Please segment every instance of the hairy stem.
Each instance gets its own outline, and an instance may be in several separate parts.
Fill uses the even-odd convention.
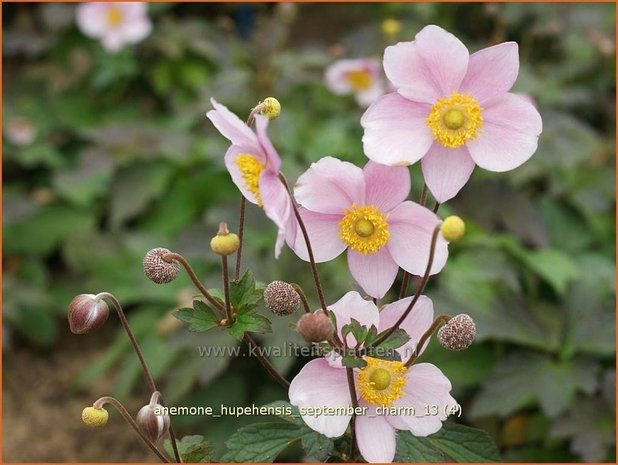
[[[292,286],[299,295],[303,304],[304,309],[306,313],[311,313],[311,310],[306,296],[304,292],[301,287],[297,284],[293,282]]]
[[[225,307],[227,318],[230,325],[234,320],[234,316],[232,312],[230,297],[230,288],[228,267],[227,256],[224,255],[221,257],[222,261],[222,266],[224,289]]]
[[[257,343],[251,336],[249,333],[245,333],[243,337],[244,342],[252,349],[251,353],[255,355],[256,357],[273,378],[287,391],[289,389],[290,383],[282,376],[265,356],[260,352],[260,347]]]
[[[353,369],[347,366],[346,371],[348,384],[350,395],[351,403],[355,411],[358,406],[358,401],[356,393],[354,378]],[[353,413],[351,420],[351,440],[350,459],[353,463],[356,453],[356,435],[355,433],[356,413]]]
[[[241,200],[239,214],[239,229],[238,233],[239,241],[239,247],[237,251],[236,257],[235,272],[235,280],[239,280],[240,278],[242,255],[242,251],[244,231],[245,215],[246,205],[246,201],[245,197],[241,193]]]
[[[441,323],[447,323],[451,317],[447,315],[441,315],[436,317],[434,321],[430,327],[422,336],[417,344],[413,353],[410,358],[406,361],[405,366],[407,367],[411,366],[418,357],[422,348],[426,341],[435,331]]]

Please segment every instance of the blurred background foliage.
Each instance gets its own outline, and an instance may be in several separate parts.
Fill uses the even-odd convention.
[[[464,353],[447,353],[433,342],[422,358],[441,367],[452,381],[454,395],[463,406],[462,422],[489,430],[507,461],[615,461],[615,6],[611,4],[149,4],[154,30],[146,40],[112,55],[76,28],[73,4],[3,4],[3,266],[3,322],[5,358],[22,349],[39,361],[74,337],[66,332],[66,305],[74,294],[112,291],[122,303],[169,405],[258,405],[287,397],[253,359],[199,358],[196,346],[237,344],[223,333],[189,334],[169,312],[189,303],[195,292],[185,276],[163,287],[144,278],[140,261],[147,250],[162,245],[185,255],[210,287],[220,286],[220,270],[207,244],[222,219],[236,229],[239,195],[221,163],[227,143],[204,118],[212,96],[244,117],[265,96],[275,95],[283,105],[282,116],[271,124],[270,136],[282,157],[287,178],[293,180],[314,161],[329,154],[363,165],[361,110],[351,98],[333,96],[323,84],[323,69],[337,58],[373,56],[380,59],[385,45],[412,38],[426,24],[435,23],[455,33],[472,51],[509,39],[519,42],[521,69],[514,91],[530,94],[543,116],[544,128],[537,154],[521,168],[504,175],[477,170],[457,198],[440,208],[441,216],[454,212],[466,218],[469,234],[452,247],[449,263],[427,290],[438,313],[470,313],[478,325],[478,343]],[[308,267],[287,249],[278,261],[273,260],[274,228],[256,208],[248,209],[244,262],[262,283],[276,278],[300,281],[317,307]],[[121,398],[135,394],[142,373],[119,326],[113,338],[81,337],[81,345],[102,345],[101,357],[74,374],[73,393],[112,378],[111,394]],[[179,417],[173,421],[182,434],[203,434],[215,447],[215,458],[223,454],[223,440],[251,419]],[[329,303],[354,286],[343,257],[320,267]],[[275,319],[273,334],[261,338],[263,345],[276,346],[300,341],[289,328],[294,318]],[[272,360],[291,378],[307,360],[284,357]],[[389,17],[401,21],[402,29],[395,37],[381,33],[381,22]],[[418,199],[422,184],[417,165],[413,172],[413,199]],[[300,450],[290,450],[282,460],[301,460]]]

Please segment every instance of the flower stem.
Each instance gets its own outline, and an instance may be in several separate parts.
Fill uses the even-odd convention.
[[[427,184],[424,181],[419,203],[420,205],[425,206],[426,200],[427,200],[428,188]]]
[[[260,362],[269,373],[286,391],[289,389],[290,383],[282,376],[265,356],[261,353],[260,348],[256,341],[253,339],[249,333],[245,333],[243,337],[244,342],[252,349],[252,353],[257,357]]]
[[[447,315],[441,315],[436,317],[434,321],[430,327],[422,336],[417,344],[413,353],[410,358],[406,361],[405,366],[407,367],[411,366],[418,357],[420,355],[420,351],[428,338],[432,335],[441,323],[447,323],[451,317]]]
[[[350,395],[351,403],[355,411],[358,406],[358,401],[356,393],[353,371],[353,369],[349,367],[346,367],[346,371],[348,384]],[[351,420],[351,440],[350,459],[353,463],[355,454],[356,446],[356,438],[355,429],[356,417],[356,413],[353,413]]]
[[[292,286],[299,295],[303,304],[304,309],[306,313],[311,313],[311,310],[306,296],[304,292],[301,287],[297,284],[293,282]]]
[[[291,204],[303,236],[307,249],[312,272],[320,304],[325,315],[328,316],[327,304],[326,305],[322,287],[313,253],[312,247],[310,241],[305,225],[299,212],[292,194],[287,183],[284,176],[280,173],[279,177],[286,189],[291,200]]]
[[[410,278],[410,274],[407,271],[403,270],[404,271],[399,296],[399,300],[403,299],[406,296]]]
[[[194,285],[202,294],[208,301],[214,307],[222,311],[226,310],[220,303],[220,302],[213,298],[206,288],[200,282],[188,261],[181,255],[176,253],[171,252],[163,255],[162,258],[170,263],[173,259],[174,260],[178,261],[183,267],[186,271]]]
[[[227,256],[224,255],[221,257],[222,261],[223,279],[224,287],[224,291],[225,305],[226,313],[229,324],[231,324],[234,320],[234,316],[232,312],[230,297],[230,293],[229,276],[228,267]]]
[[[440,203],[436,201],[436,202],[433,209],[433,213],[437,213],[438,210],[441,204]]]
[[[141,365],[148,384],[152,393],[158,391],[153,377],[147,365],[137,341],[129,325],[125,314],[119,302],[113,294],[106,292],[97,294],[96,298],[104,299],[110,302],[115,309],[119,317],[122,326],[130,340],[136,354]],[[175,436],[171,425],[170,423],[169,433],[171,442],[174,450],[175,458],[178,463],[182,463],[177,447]]]
[[[429,279],[430,273],[434,258],[437,241],[441,229],[441,225],[437,225],[434,230],[432,236],[428,261],[426,269],[420,284],[415,293],[410,303],[401,316],[393,326],[374,342],[371,346],[377,346],[389,338],[400,326],[407,317],[420,297]]]
[[[112,397],[107,396],[99,399],[93,404],[93,407],[98,408],[102,408],[104,405],[109,404],[113,405],[119,412],[128,424],[135,430],[146,445],[160,458],[162,462],[169,463],[171,461],[162,454],[154,443],[149,440],[143,433],[132,417],[125,408],[120,401]]]
[[[242,251],[244,231],[245,215],[246,205],[246,201],[245,197],[241,193],[241,200],[239,214],[239,230],[238,234],[239,240],[239,247],[236,255],[235,274],[235,280],[239,280],[240,278],[241,267]]]

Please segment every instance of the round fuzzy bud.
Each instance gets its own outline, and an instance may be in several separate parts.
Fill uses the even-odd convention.
[[[106,303],[103,299],[96,299],[96,296],[92,294],[80,294],[73,298],[68,307],[68,319],[71,332],[75,334],[85,334],[96,331],[107,321],[109,314],[109,309]]]
[[[313,313],[307,313],[302,316],[297,323],[297,330],[306,341],[310,342],[321,342],[330,339],[335,330],[330,318],[325,315],[322,310],[318,310]]]
[[[143,433],[153,442],[155,442],[161,438],[168,431],[170,424],[170,419],[169,415],[163,414],[163,407],[159,404],[152,405],[146,405],[140,409],[136,417],[136,422]]]
[[[156,248],[151,250],[144,256],[143,263],[143,269],[146,276],[152,281],[158,284],[163,284],[171,282],[178,276],[179,270],[179,264],[175,261],[166,261],[163,257],[165,254],[170,253],[170,250],[163,248]]]
[[[274,313],[278,315],[288,315],[293,313],[299,309],[301,303],[301,299],[298,293],[291,284],[281,281],[273,281],[265,288],[263,296],[266,307],[270,309]]]
[[[391,18],[383,20],[381,24],[381,28],[383,35],[388,38],[392,38],[398,35],[402,28],[401,21]]]
[[[281,105],[279,101],[273,97],[267,97],[261,104],[261,109],[260,114],[267,116],[271,120],[276,118],[280,115],[281,111]]]
[[[457,216],[453,215],[446,218],[443,222],[441,227],[441,231],[443,236],[447,241],[452,242],[458,241],[465,233],[465,224],[463,220]]]
[[[438,330],[438,339],[440,343],[444,348],[455,351],[460,351],[469,347],[475,339],[476,329],[475,323],[469,315],[465,314],[460,314],[453,317],[443,326]]]
[[[226,223],[222,222],[219,226],[219,230],[216,236],[211,239],[210,245],[212,250],[217,254],[223,256],[227,256],[236,252],[240,246],[240,241],[237,235],[229,232]]]
[[[103,408],[91,407],[87,407],[83,409],[81,417],[83,422],[88,426],[93,428],[97,428],[105,426],[108,420],[109,416],[108,412]]]

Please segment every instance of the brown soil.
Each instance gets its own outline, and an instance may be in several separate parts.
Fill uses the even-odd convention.
[[[67,331],[62,335],[58,344],[49,352],[37,351],[15,340],[14,347],[3,350],[3,462],[158,462],[157,457],[149,451],[139,438],[112,407],[108,408],[111,417],[106,427],[95,430],[86,427],[80,420],[81,410],[98,398],[109,393],[109,381],[101,382],[84,392],[72,392],[71,383],[77,374],[89,363],[101,357],[104,352],[107,341],[111,340],[112,331],[107,330],[90,336],[76,336]],[[143,402],[144,395],[122,400],[129,412],[136,412]]]

